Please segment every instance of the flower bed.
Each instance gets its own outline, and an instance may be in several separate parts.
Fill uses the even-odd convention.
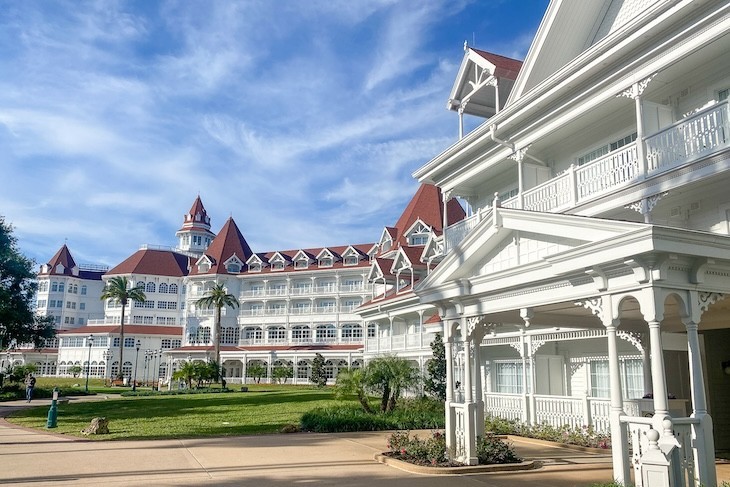
[[[387,446],[389,450],[385,455],[414,465],[440,467],[455,467],[464,465],[448,459],[454,455],[449,455],[446,448],[446,442],[444,434],[438,431],[432,433],[429,438],[424,439],[411,435],[409,431],[396,431],[390,435]],[[477,455],[480,465],[518,463],[522,461],[515,453],[510,445],[494,435],[488,434],[477,439]]]
[[[596,432],[591,426],[575,427],[566,426],[556,427],[547,424],[533,425],[528,425],[515,420],[510,420],[494,417],[487,417],[485,424],[486,431],[502,435],[514,435],[566,444],[592,448],[611,449],[611,442],[610,435]]]

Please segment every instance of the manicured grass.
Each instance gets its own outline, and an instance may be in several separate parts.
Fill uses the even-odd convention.
[[[285,425],[298,425],[303,414],[313,408],[342,405],[343,401],[335,401],[331,389],[318,389],[298,386],[251,385],[247,393],[234,392],[222,394],[201,394],[178,396],[136,397],[80,403],[61,404],[58,408],[58,427],[53,432],[83,437],[80,431],[87,426],[93,417],[106,417],[109,421],[110,434],[89,437],[96,440],[180,438],[245,435],[279,432]],[[24,426],[45,429],[48,408],[44,407],[21,411],[9,418],[10,422]]]

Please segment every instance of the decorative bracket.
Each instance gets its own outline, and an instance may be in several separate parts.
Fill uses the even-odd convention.
[[[712,304],[724,299],[725,295],[721,293],[707,292],[698,292],[698,301],[699,307],[702,312],[706,312]]]
[[[520,149],[514,149],[514,152],[508,157],[511,159],[517,162],[522,162],[530,146],[529,145]]]
[[[617,330],[615,335],[631,344],[641,352],[643,353],[645,351],[644,346],[642,339],[643,338],[640,333]]]
[[[646,88],[650,82],[658,73],[655,73],[640,81],[633,84],[628,88],[621,92],[616,96],[620,97],[624,97],[632,99],[635,99],[641,96]]]
[[[602,301],[600,297],[590,298],[582,301],[578,301],[574,303],[577,306],[581,306],[591,311],[591,313],[599,318],[603,321],[603,316]]]
[[[625,206],[625,208],[635,211],[643,215],[650,213],[662,197],[666,196],[669,192],[663,192],[661,193],[644,198],[638,201]]]

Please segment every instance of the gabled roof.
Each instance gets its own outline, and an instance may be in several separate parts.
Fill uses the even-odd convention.
[[[204,256],[208,257],[211,267],[207,272],[199,272],[196,265],[191,271],[191,275],[202,274],[229,274],[226,268],[225,263],[234,255],[244,263],[254,254],[239,229],[232,217],[229,217],[223,227],[205,251]]]
[[[528,266],[539,266],[553,255],[558,255],[594,242],[602,241],[607,242],[635,231],[650,228],[648,224],[561,214],[544,213],[510,209],[498,208],[497,213],[479,223],[457,247],[451,251],[435,269],[424,279],[420,281],[415,290],[420,295],[428,290],[447,283],[461,282],[474,276],[492,260],[502,263],[494,266],[495,274],[508,267],[510,272],[520,273],[519,269]],[[507,249],[501,254],[504,245],[512,241],[515,232],[519,232],[523,239],[527,233],[536,242],[541,240],[546,242],[542,252],[536,251],[522,257],[521,261],[508,266],[503,260],[509,254]],[[583,256],[589,261],[575,260],[571,265],[589,267],[600,260],[597,252],[593,258],[589,255]],[[557,272],[556,266],[551,272]],[[489,271],[482,275],[491,275]]]
[[[141,249],[104,274],[108,276],[116,275],[141,274],[180,277],[186,276],[192,263],[190,257],[173,251],[163,250]]]
[[[391,259],[377,257],[372,261],[368,275],[368,280],[372,280],[376,278],[384,277],[387,280],[396,277],[392,274],[391,269],[393,264],[393,260]]]
[[[357,265],[345,266],[340,258],[349,248],[353,252],[362,256],[369,256],[369,252],[373,250],[376,244],[369,243],[365,244],[357,244],[342,246],[336,246],[309,248],[278,251],[254,254],[247,262],[249,264],[255,262],[269,263],[276,257],[281,258],[285,263],[285,269],[273,271],[271,268],[265,268],[255,274],[266,273],[280,273],[289,271],[294,272],[309,272],[316,271],[318,267],[310,265],[309,267],[298,269],[290,265],[296,255],[302,252],[313,259],[318,258],[322,255],[325,250],[333,254],[335,258],[332,266],[325,267],[329,270],[335,268],[353,268],[369,266],[369,259],[361,259]]]
[[[49,261],[47,264],[49,266],[47,274],[54,275],[73,275],[71,270],[77,266],[66,244],[64,244]],[[58,267],[60,265],[64,268],[58,273]]]
[[[636,10],[637,2],[625,2],[570,0],[552,0],[549,5],[535,36],[508,100],[508,105],[545,80],[619,26],[638,14]],[[620,12],[631,8],[632,12]],[[647,1],[647,6],[652,3]]]
[[[406,239],[405,232],[419,219],[433,229],[439,236],[443,230],[443,207],[441,190],[436,186],[428,184],[421,184],[419,188],[399,218],[395,226],[397,242],[401,245],[407,245],[408,243]],[[465,217],[465,212],[457,200],[452,197],[447,204],[447,215],[448,219],[447,224],[451,225],[461,220]]]
[[[522,62],[518,60],[485,51],[467,47],[446,107],[451,110],[457,110],[462,106],[464,113],[487,118],[495,114],[505,103],[521,68]],[[493,84],[496,83],[499,93],[497,98]]]

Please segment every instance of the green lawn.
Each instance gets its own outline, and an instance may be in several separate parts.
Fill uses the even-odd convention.
[[[58,427],[53,432],[81,436],[80,431],[87,426],[93,417],[100,416],[109,419],[110,435],[90,436],[96,440],[178,438],[243,435],[279,432],[283,426],[290,424],[298,425],[302,414],[314,408],[343,404],[333,399],[333,392],[329,389],[319,389],[297,386],[256,385],[249,386],[250,392],[147,397],[133,397],[82,403],[61,404],[58,408]],[[28,427],[45,429],[48,407],[23,410],[7,419],[12,423]]]

